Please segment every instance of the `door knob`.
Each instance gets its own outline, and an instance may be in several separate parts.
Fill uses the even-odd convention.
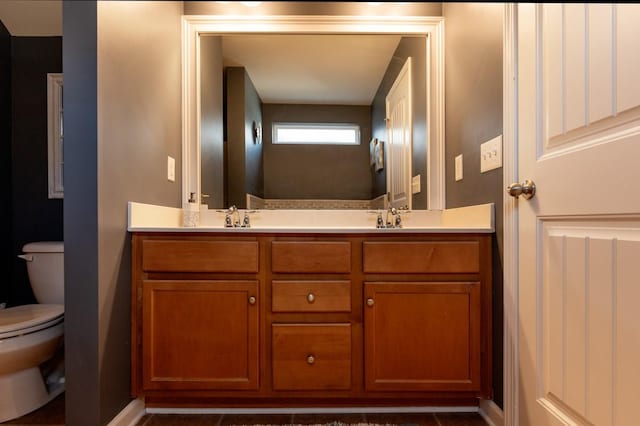
[[[534,182],[527,179],[524,183],[520,184],[521,183],[513,183],[507,187],[507,193],[513,197],[518,198],[521,194],[526,199],[531,199],[535,195],[536,191],[536,187]]]

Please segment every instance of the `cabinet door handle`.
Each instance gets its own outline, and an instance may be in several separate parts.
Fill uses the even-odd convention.
[[[256,301],[256,297],[254,296],[250,296],[248,299],[248,303],[251,305],[255,305]]]
[[[309,293],[306,298],[309,304],[310,304],[314,303],[315,299],[315,295],[313,293]]]
[[[306,360],[309,365],[313,365],[315,362],[315,357],[312,355],[308,355]]]
[[[368,298],[366,301],[367,306],[372,307],[374,304],[375,303],[373,298]]]

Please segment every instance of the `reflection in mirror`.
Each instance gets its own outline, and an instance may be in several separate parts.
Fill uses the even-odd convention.
[[[386,208],[387,192],[394,188],[394,178],[411,194],[411,176],[420,175],[421,187],[426,189],[427,113],[426,87],[427,65],[426,36],[377,35],[207,34],[200,37],[200,103],[201,189],[209,208],[226,208],[233,205],[243,208],[326,208],[371,209]],[[386,98],[409,57],[411,68],[410,94],[403,112],[409,118],[407,132],[401,133],[409,138],[408,159],[393,161],[394,147],[388,144],[387,117],[395,116],[387,113]],[[340,143],[325,136],[323,128],[310,133],[313,144],[298,135],[298,143],[274,143],[273,128],[277,124],[339,127],[347,125],[357,129],[357,144]],[[426,193],[409,195],[409,205],[414,208],[426,208]],[[375,153],[385,156],[376,162]]]

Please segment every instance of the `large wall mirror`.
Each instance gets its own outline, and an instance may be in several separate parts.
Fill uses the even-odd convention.
[[[200,194],[202,203],[216,209],[235,205],[242,208],[381,208],[390,201],[401,207],[440,209],[444,206],[443,84],[442,18],[309,16],[227,18],[215,16],[185,16],[183,24],[183,194]],[[388,130],[389,120],[399,129]],[[407,138],[406,128],[411,146],[401,145]]]

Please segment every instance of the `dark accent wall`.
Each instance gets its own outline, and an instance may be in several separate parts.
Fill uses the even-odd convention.
[[[63,64],[65,85],[63,94],[65,135],[64,154],[65,199],[64,208],[65,274],[65,344],[66,386],[65,392],[66,420],[67,425],[99,425],[101,408],[98,296],[99,292],[98,267],[98,198],[97,175],[98,164],[97,101],[97,1],[80,2],[65,0],[63,4]]]
[[[0,20],[0,180],[5,183],[6,192],[0,210],[0,249],[0,270],[4,271],[4,279],[0,281],[0,303],[8,303],[11,292],[13,257],[12,229],[12,183],[11,176],[12,172],[11,161],[11,35]]]
[[[502,134],[502,62],[503,58],[502,45],[503,4],[462,3],[444,3],[443,10],[446,23],[445,39],[446,147],[446,207],[450,208],[487,203],[495,203],[496,232],[493,241],[493,381],[495,403],[502,407],[503,403],[503,267],[503,233],[502,198],[504,193],[502,168],[480,174],[480,144]],[[456,182],[454,178],[454,157],[463,153],[463,180]]]
[[[167,155],[176,158],[176,166],[181,165],[181,31],[182,2],[81,2],[64,0],[63,8],[64,22],[63,59],[65,74],[65,206],[65,341],[67,369],[66,418],[68,425],[105,425],[130,402],[130,321],[131,253],[130,235],[127,231],[127,201],[133,201],[176,207],[181,205],[181,171],[177,166],[175,183],[168,181],[166,173]]]
[[[246,194],[250,193],[259,197],[264,197],[263,147],[263,143],[255,143],[253,139],[253,123],[262,123],[262,104],[259,96],[249,76],[244,67],[230,67],[225,69],[226,85],[226,126],[227,142],[226,151],[227,195],[228,205],[234,205],[240,208],[246,208]]]
[[[371,138],[371,110],[370,106],[263,104],[263,126],[265,198],[274,199],[358,199],[363,200],[371,198],[371,184],[369,154],[369,142]],[[360,126],[361,142],[358,146],[329,145],[273,145],[272,140],[272,124],[279,122],[352,123]]]
[[[407,59],[412,58],[411,70],[412,80],[412,118],[413,122],[412,141],[412,176],[421,175],[421,192],[413,195],[412,202],[412,209],[427,209],[427,128],[426,124],[427,116],[427,99],[426,86],[427,80],[426,37],[402,37],[392,57],[372,103],[372,137],[387,142],[385,118],[386,114],[386,97]],[[372,198],[382,195],[386,193],[386,168],[376,173],[372,167]]]
[[[61,241],[63,237],[63,199],[48,199],[48,146],[47,93],[47,73],[62,73],[62,37],[11,37],[11,91],[12,113],[11,136],[12,236],[12,281],[10,301],[11,305],[36,303],[28,279],[25,262],[15,256],[22,252],[23,245],[30,242],[54,240]]]
[[[201,202],[211,208],[224,208],[224,156],[223,133],[224,124],[223,115],[223,82],[222,41],[221,36],[202,36],[200,40],[200,70],[201,78],[200,82],[201,98],[201,192],[209,196],[208,198],[203,198]]]

